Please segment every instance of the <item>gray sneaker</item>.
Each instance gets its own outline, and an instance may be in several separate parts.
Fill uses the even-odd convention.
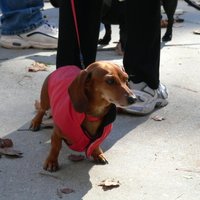
[[[47,23],[44,23],[44,24],[40,26],[34,30],[27,33],[16,35],[2,35],[0,39],[0,43],[2,47],[16,49],[32,48],[47,49],[55,49],[57,48],[58,36],[58,28],[55,27]]]
[[[163,107],[167,105],[168,103],[167,99],[168,97],[167,87],[162,84],[159,85],[158,89],[154,90],[149,87],[148,87],[146,83],[142,82],[138,84],[134,84],[134,83],[130,81],[130,88],[134,90],[134,94],[137,96],[137,100],[138,99],[136,103],[128,107],[122,109],[125,111],[125,112],[138,115],[145,115],[150,113],[157,107]]]

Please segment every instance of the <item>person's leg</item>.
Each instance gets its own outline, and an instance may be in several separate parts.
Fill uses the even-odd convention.
[[[3,14],[1,18],[2,28],[1,34],[4,35],[13,35],[25,33],[33,30],[43,24],[43,18],[40,10],[43,6],[43,0],[34,0],[36,1],[28,0],[22,0],[18,1],[14,0],[0,0],[0,6],[2,13]]]
[[[59,8],[60,4],[60,2],[63,0],[49,0],[52,5],[53,6],[57,8]]]
[[[127,35],[127,29],[126,14],[126,2],[124,1],[118,3],[119,20],[119,24],[120,32],[119,31],[120,38],[121,48],[124,53],[125,45],[126,47]]]
[[[124,61],[123,60],[125,69],[130,76],[130,79],[135,83],[143,82],[147,83],[147,85],[153,89],[157,89],[159,84],[159,73],[160,51],[160,0],[156,0],[150,1],[149,0],[143,1],[137,1],[127,0],[127,25],[128,29],[127,38],[127,44],[125,48]],[[141,12],[143,13],[143,17],[141,19]]]
[[[166,89],[164,85],[160,84],[159,77],[160,55],[160,0],[148,1],[150,0],[142,1],[138,1],[126,0],[127,6],[127,42],[125,48],[125,52],[123,61],[126,72],[129,74],[131,86],[134,90],[138,98],[138,102],[125,111],[135,114],[147,114],[153,111],[155,107],[161,107],[166,105],[167,101],[166,99],[168,95]],[[141,19],[141,10],[144,16]]]
[[[115,16],[117,24],[119,24],[119,42],[116,47],[115,51],[116,51],[118,55],[122,55],[124,54],[124,50],[126,42],[127,35],[126,18],[126,3],[125,1],[121,1],[117,0],[115,1],[116,3],[115,8],[114,13],[115,11]]]
[[[80,40],[81,50],[83,55],[83,59],[85,67],[86,67],[90,64],[95,61],[96,57],[97,46],[99,33],[100,23],[101,8],[102,4],[102,0],[75,0],[75,6]],[[59,35],[57,55],[57,68],[68,65],[75,65],[80,66],[79,47],[77,41],[77,37],[75,29],[73,16],[72,13],[71,4],[69,0],[61,1],[60,5],[59,28]]]
[[[53,27],[44,20],[41,11],[42,6],[43,8],[43,0],[22,0],[18,1],[14,0],[0,0],[0,8],[2,12],[1,21],[2,26],[1,29],[1,35],[0,42],[3,47],[10,48],[27,48],[31,47],[36,48],[53,49],[57,48],[57,44],[58,32],[57,28]]]

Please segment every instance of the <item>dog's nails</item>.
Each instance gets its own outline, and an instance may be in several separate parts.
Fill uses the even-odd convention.
[[[109,164],[109,163],[105,158],[105,164]]]
[[[59,168],[58,164],[54,163],[56,164],[53,163],[51,164],[44,164],[43,169],[49,172],[56,172]]]
[[[40,126],[34,127],[32,127],[32,124],[29,129],[34,132],[39,131],[40,130]]]
[[[59,169],[58,168],[57,166],[51,166],[53,167],[49,167],[47,170],[47,171],[51,172],[55,172]]]
[[[99,154],[99,159],[102,164],[108,164],[108,162],[102,153],[100,156]]]
[[[46,171],[51,172],[55,172],[56,171],[54,167],[53,169],[53,166],[48,166],[46,169]]]
[[[102,163],[103,164],[109,164],[109,163],[105,158],[101,161]]]
[[[108,162],[105,158],[101,156],[100,158],[99,156],[98,163],[103,165],[108,164]]]
[[[48,172],[53,172],[53,171],[50,167],[46,169]]]
[[[33,131],[39,131],[40,130],[40,126],[38,126],[34,128]]]

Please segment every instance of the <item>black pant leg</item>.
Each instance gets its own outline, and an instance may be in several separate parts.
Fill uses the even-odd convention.
[[[125,69],[129,75],[131,80],[135,83],[143,82],[147,83],[150,88],[154,89],[158,89],[159,79],[160,53],[160,0],[146,0],[140,1],[126,0],[127,6],[126,8],[127,12],[127,41],[125,49],[125,53],[123,61]]]
[[[73,17],[70,0],[64,0],[60,2],[59,15],[59,36],[58,40],[57,57],[56,64],[57,68],[67,65],[75,65],[80,66],[79,53],[76,35],[74,24]]]
[[[81,12],[79,20],[80,22],[80,35],[82,52],[84,57],[84,62],[85,66],[87,66],[92,63],[96,60],[97,47],[98,43],[100,29],[101,15],[102,0],[87,0],[89,5],[85,5],[85,0],[79,0],[81,3],[81,7],[79,7]],[[84,9],[81,8],[84,7]]]
[[[96,57],[97,45],[99,35],[100,21],[101,8],[102,4],[102,0],[75,0],[75,6],[77,18],[81,48],[82,53],[85,66],[90,64],[95,61]],[[80,61],[79,50],[73,16],[71,6],[70,0],[64,0],[60,2],[59,19],[59,37],[58,42],[57,57],[56,64],[57,68],[67,65],[74,65],[81,66]]]

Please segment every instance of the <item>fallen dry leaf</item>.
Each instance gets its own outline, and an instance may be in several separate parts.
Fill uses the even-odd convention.
[[[46,71],[48,70],[48,66],[46,64],[37,62],[34,62],[28,69],[29,72]]]
[[[102,186],[103,190],[106,190],[104,191],[109,190],[120,186],[120,182],[118,180],[112,179],[105,179],[107,180],[103,180],[99,185],[100,186]]]
[[[23,153],[17,150],[15,150],[11,148],[0,148],[0,154],[3,155],[10,157],[17,158],[21,158]]]
[[[152,119],[156,121],[160,121],[165,120],[165,118],[161,116],[157,115],[155,116],[153,116]]]
[[[67,188],[64,188],[60,189],[61,192],[65,194],[69,194],[75,192],[73,189]]]
[[[0,137],[0,148],[5,148],[14,146],[13,145],[13,143],[11,139],[6,139],[8,138],[2,139]]]
[[[72,154],[68,156],[68,159],[74,162],[76,162],[83,161],[85,158],[86,157],[82,155],[78,155]]]
[[[57,189],[57,192],[56,193],[59,198],[63,198],[63,194],[69,194],[75,192],[73,189],[67,188],[63,188],[61,189]]]

